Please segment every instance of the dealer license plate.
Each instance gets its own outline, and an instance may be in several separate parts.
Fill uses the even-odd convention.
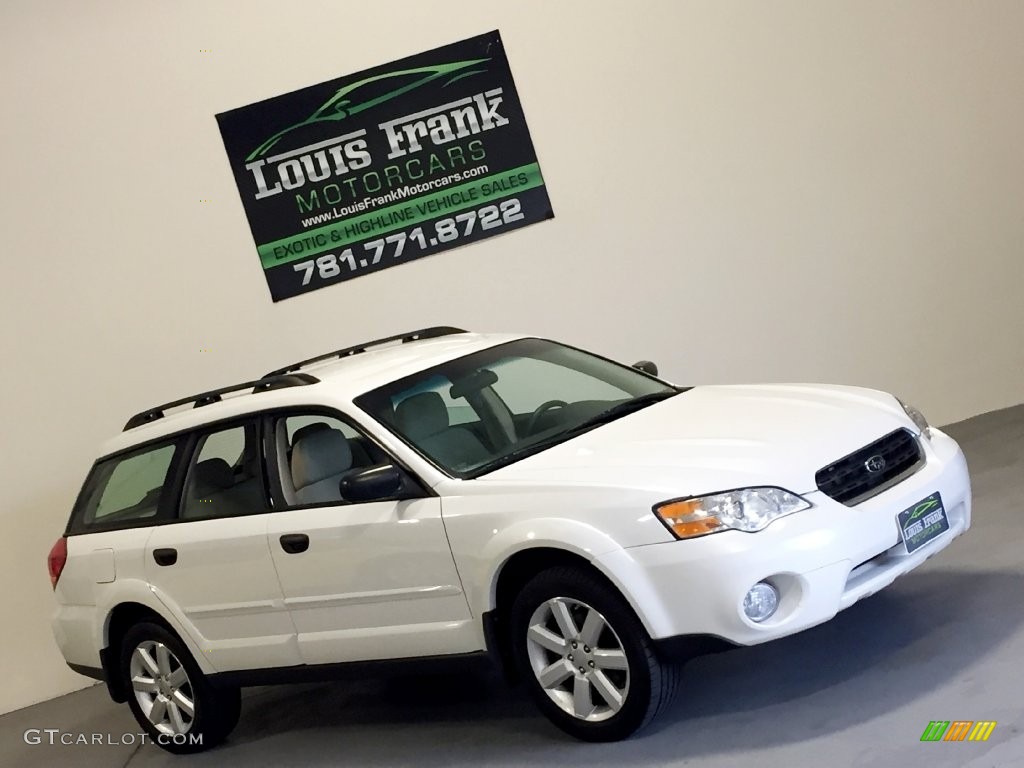
[[[940,494],[935,492],[911,507],[899,513],[897,519],[902,539],[908,553],[913,552],[949,529],[949,523],[942,502]]]

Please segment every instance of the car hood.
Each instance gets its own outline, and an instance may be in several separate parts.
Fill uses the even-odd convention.
[[[799,494],[816,490],[815,471],[901,427],[918,432],[893,396],[878,391],[851,387],[794,384],[793,385],[699,386],[478,478],[485,481],[626,486],[663,492],[670,496],[688,496],[759,484],[780,486]]]

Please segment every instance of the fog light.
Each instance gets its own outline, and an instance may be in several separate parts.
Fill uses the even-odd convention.
[[[776,588],[767,582],[759,582],[750,589],[743,600],[743,611],[752,622],[762,622],[771,617],[777,609],[779,596]]]

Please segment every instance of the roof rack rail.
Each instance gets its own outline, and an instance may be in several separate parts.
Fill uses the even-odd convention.
[[[192,403],[195,409],[221,401],[224,394],[249,389],[254,393],[295,386],[302,386],[316,383],[320,380],[310,374],[293,374],[289,375],[269,375],[260,379],[204,392],[154,407],[132,416],[124,426],[123,432],[163,418],[166,410]]]
[[[468,333],[464,329],[448,326],[436,326],[374,340],[357,345],[337,350],[310,358],[270,372],[265,377],[286,375],[295,372],[308,365],[326,360],[345,357],[365,352],[367,348],[398,341],[403,343],[455,334]]]

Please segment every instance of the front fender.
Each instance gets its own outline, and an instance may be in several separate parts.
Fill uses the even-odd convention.
[[[587,561],[607,578],[630,605],[649,633],[659,622],[660,616],[650,614],[651,607],[638,602],[635,597],[646,592],[644,584],[645,574],[629,566],[630,561],[624,549],[610,536],[597,528],[582,521],[563,518],[547,518],[511,524],[492,536],[481,550],[456,554],[456,561],[462,573],[467,598],[472,614],[479,617],[496,608],[496,590],[501,571],[514,555],[532,549],[552,549],[570,553]],[[621,570],[615,567],[618,563],[624,566]]]
[[[547,548],[562,550],[579,556],[591,562],[599,555],[620,549],[619,545],[608,535],[594,527],[577,520],[555,518],[551,519],[524,521],[510,525],[488,541],[479,556],[481,571],[476,578],[469,580],[477,589],[467,588],[467,598],[475,615],[494,609],[496,600],[496,588],[501,569],[513,555],[528,549]]]

